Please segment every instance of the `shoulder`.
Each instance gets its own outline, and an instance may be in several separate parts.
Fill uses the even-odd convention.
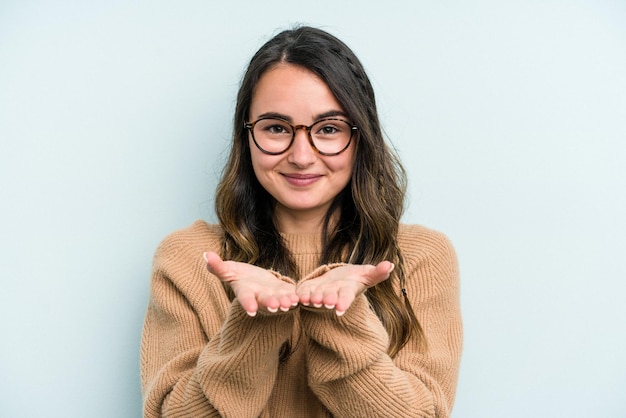
[[[223,319],[229,302],[221,282],[209,273],[202,255],[207,251],[221,252],[222,233],[219,225],[210,225],[203,221],[196,221],[190,226],[170,233],[163,239],[158,247],[153,261],[151,287],[152,297],[155,303],[175,316],[185,309],[181,308],[190,304],[197,315],[204,319],[205,323],[214,325],[209,317],[214,316],[217,311]]]
[[[444,234],[438,231],[419,225],[415,225],[401,224],[398,233],[398,244],[399,246],[409,271],[419,268],[427,268],[431,273],[450,273],[457,270],[457,257],[453,246],[449,238]]]
[[[449,249],[452,245],[448,237],[444,233],[421,225],[409,224],[400,224],[398,232],[398,240],[400,245],[409,249],[413,248],[418,249],[430,249],[434,250],[441,249]]]
[[[185,228],[175,231],[169,234],[162,240],[157,249],[155,256],[155,266],[174,259],[192,257],[201,257],[203,252],[208,251],[214,251],[219,252],[221,247],[222,231],[220,225],[208,224],[205,221],[199,220]]]

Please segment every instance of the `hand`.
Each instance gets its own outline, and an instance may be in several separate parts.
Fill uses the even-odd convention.
[[[223,261],[217,253],[207,252],[202,255],[207,263],[208,270],[224,283],[228,283],[233,290],[240,304],[250,316],[255,316],[259,309],[265,309],[273,314],[279,310],[286,311],[298,304],[298,297],[295,292],[295,285],[282,281],[267,270],[247,263],[231,261]]]
[[[307,280],[299,284],[296,290],[300,303],[306,306],[312,305],[317,308],[325,307],[329,309],[335,309],[338,316],[343,315],[357,297],[367,289],[387,279],[395,266],[388,261],[383,261],[376,265],[347,265],[334,268],[314,279]]]

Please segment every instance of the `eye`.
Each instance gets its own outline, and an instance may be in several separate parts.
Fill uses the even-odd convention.
[[[331,119],[333,120],[322,120],[316,123],[313,131],[314,135],[321,137],[332,137],[343,134],[349,130],[349,127],[345,121]]]
[[[267,131],[272,134],[278,134],[283,133],[287,130],[282,126],[278,125],[267,126],[266,131]]]
[[[291,135],[291,130],[290,126],[286,123],[282,121],[274,119],[266,119],[259,122],[256,127],[261,132],[265,135],[272,136],[278,136]]]
[[[329,125],[325,125],[327,126],[323,126],[319,131],[319,133],[327,135],[331,135],[337,133],[338,131],[337,127],[335,126]]]

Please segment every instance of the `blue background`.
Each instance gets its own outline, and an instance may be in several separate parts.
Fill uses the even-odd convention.
[[[457,248],[462,272],[462,301],[466,338],[454,416],[464,418],[569,417],[626,417],[626,311],[624,307],[626,238],[626,2],[614,0],[448,1],[259,2],[161,1],[4,1],[0,5],[0,378],[0,417],[139,417],[141,409],[138,352],[153,252],[163,236],[200,218],[212,221],[214,185],[226,157],[237,85],[252,53],[276,31],[300,22],[324,28],[346,41],[363,61],[374,84],[386,133],[399,151],[411,177],[405,222],[420,223],[446,232]]]

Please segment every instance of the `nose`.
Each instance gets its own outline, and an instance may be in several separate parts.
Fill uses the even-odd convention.
[[[306,128],[303,127],[299,129],[296,129],[295,133],[294,142],[287,152],[288,152],[288,162],[299,167],[307,167],[314,163],[317,158],[317,154],[309,142],[309,137]]]

